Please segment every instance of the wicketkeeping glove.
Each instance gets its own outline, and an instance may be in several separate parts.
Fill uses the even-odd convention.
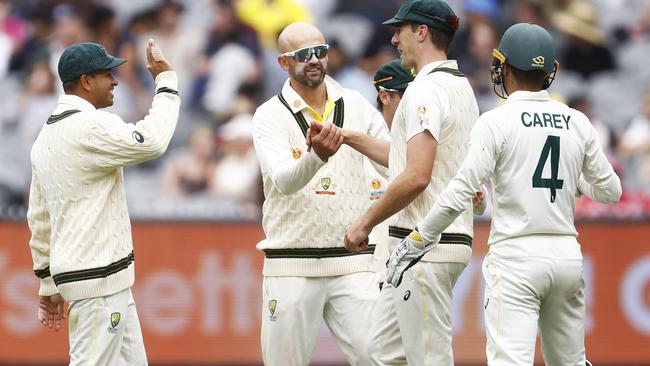
[[[414,265],[430,250],[436,246],[440,239],[440,234],[433,242],[425,242],[416,227],[408,236],[404,238],[391,254],[387,263],[386,282],[391,283],[394,287],[398,287],[401,283],[404,272]]]

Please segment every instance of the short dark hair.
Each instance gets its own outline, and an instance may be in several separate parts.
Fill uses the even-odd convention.
[[[414,32],[418,26],[423,25],[427,26],[428,31],[432,42],[435,47],[444,51],[447,52],[451,43],[454,34],[452,33],[433,28],[425,24],[411,23],[411,30]]]
[[[66,82],[63,82],[63,89],[66,94],[70,94],[74,92],[78,85],[80,80],[80,77],[77,78]]]
[[[547,78],[548,74],[542,70],[537,70],[525,71],[508,64],[508,66],[513,74],[515,78],[519,83],[528,86],[539,87],[541,91],[543,89],[544,81]]]
[[[377,104],[377,108],[379,112],[383,112],[384,107],[379,94],[378,92],[376,102]]]

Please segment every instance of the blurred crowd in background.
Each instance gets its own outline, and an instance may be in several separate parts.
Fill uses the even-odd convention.
[[[263,198],[259,168],[252,143],[252,116],[257,105],[279,92],[287,76],[277,63],[277,34],[288,24],[299,20],[314,23],[323,31],[330,46],[327,72],[346,87],[358,90],[373,104],[377,104],[372,79],[377,67],[398,56],[390,41],[392,30],[380,23],[393,15],[403,0],[86,0],[68,1],[40,0],[0,1],[0,218],[24,218],[30,179],[29,152],[35,137],[55,106],[62,89],[55,67],[63,50],[74,42],[91,41],[103,44],[110,53],[129,60],[115,72],[119,82],[115,90],[115,105],[109,109],[128,122],[136,122],[146,114],[152,99],[153,82],[146,69],[145,48],[147,38],[154,38],[179,75],[182,107],[176,134],[166,155],[160,159],[125,170],[128,206],[134,219],[241,220],[258,219]],[[624,192],[620,204],[606,207],[583,198],[578,201],[576,215],[582,219],[650,217],[650,69],[645,62],[650,53],[650,1],[639,0],[447,0],[460,17],[461,25],[450,48],[450,57],[459,60],[460,69],[470,78],[482,113],[503,102],[493,94],[489,71],[493,51],[503,31],[514,22],[532,22],[547,28],[556,40],[560,67],[550,91],[552,96],[587,114],[599,132],[601,144],[623,180]]]

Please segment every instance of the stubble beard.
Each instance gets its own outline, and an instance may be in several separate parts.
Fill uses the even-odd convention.
[[[295,79],[302,85],[308,87],[316,87],[322,84],[324,80],[326,73],[326,66],[323,62],[319,61],[317,65],[313,65],[309,64],[301,65],[296,68],[294,72]],[[317,68],[319,72],[318,76],[314,77],[309,77],[307,74],[308,70],[312,71]]]

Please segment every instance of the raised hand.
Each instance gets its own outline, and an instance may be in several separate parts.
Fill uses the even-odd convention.
[[[155,42],[153,39],[149,39],[146,50],[147,68],[150,73],[154,79],[162,72],[174,70],[172,67],[162,53],[159,46]]]

